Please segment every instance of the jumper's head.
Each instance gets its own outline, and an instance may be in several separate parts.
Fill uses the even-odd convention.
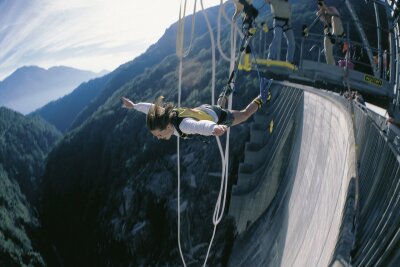
[[[168,140],[170,139],[174,132],[174,127],[172,125],[168,125],[166,129],[162,130],[156,129],[151,131],[152,134],[159,139],[163,139]]]
[[[153,105],[149,110],[146,119],[147,126],[151,133],[159,139],[164,139],[169,140],[174,132],[174,127],[172,123],[172,119],[176,116],[173,110],[174,106],[170,103],[163,103],[163,98],[162,96],[157,99]]]

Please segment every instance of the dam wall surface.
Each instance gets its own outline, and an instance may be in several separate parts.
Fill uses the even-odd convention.
[[[354,211],[355,200],[349,209],[346,204],[350,181],[354,182],[357,171],[356,156],[355,130],[349,106],[338,101],[331,94],[292,84],[279,83],[281,97],[297,98],[287,115],[277,115],[278,121],[286,121],[275,138],[269,137],[275,141],[273,145],[267,141],[255,146],[256,138],[246,147],[245,158],[258,153],[256,157],[261,163],[257,166],[249,163],[241,168],[246,175],[239,174],[237,184],[233,189],[229,214],[235,218],[239,234],[234,243],[228,266],[329,266],[337,257],[342,245],[346,240],[341,237],[342,225],[346,210]],[[279,110],[279,106],[284,104],[281,99],[281,104],[272,109]],[[255,118],[255,124],[260,123]],[[299,88],[302,93],[298,95]]]
[[[363,106],[357,105],[354,109],[355,126],[356,132],[357,154],[359,170],[359,186],[358,191],[359,198],[357,210],[357,215],[355,219],[355,240],[351,255],[351,265],[356,266],[400,266],[400,155],[400,132],[399,128],[391,124],[386,126],[384,118],[368,110]]]

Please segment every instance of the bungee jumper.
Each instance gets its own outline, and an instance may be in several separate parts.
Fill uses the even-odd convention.
[[[180,213],[181,215],[180,206],[180,138],[187,139],[191,138],[203,140],[209,136],[216,136],[216,140],[220,152],[222,165],[221,180],[221,184],[218,197],[213,214],[213,222],[214,228],[204,261],[203,267],[205,267],[207,262],[216,231],[217,226],[221,221],[223,216],[227,198],[228,178],[229,168],[229,127],[240,124],[248,119],[267,102],[271,100],[270,88],[272,84],[272,80],[261,78],[258,70],[260,90],[260,94],[242,110],[234,110],[230,109],[233,102],[229,101],[229,109],[225,109],[225,105],[231,95],[235,89],[236,74],[240,60],[243,51],[250,53],[250,48],[249,41],[255,32],[254,21],[258,14],[257,9],[252,4],[252,0],[234,0],[236,9],[233,21],[243,9],[245,16],[242,27],[243,36],[239,50],[239,55],[234,58],[235,46],[231,46],[231,53],[230,64],[233,69],[230,74],[227,82],[218,98],[217,105],[204,104],[195,108],[190,108],[180,107],[181,99],[182,71],[182,62],[187,53],[183,53],[183,27],[178,35],[177,42],[177,54],[180,60],[178,91],[178,108],[171,103],[165,103],[163,97],[158,97],[154,103],[136,103],[125,97],[121,98],[124,108],[137,110],[146,114],[146,125],[152,135],[159,139],[169,140],[173,134],[178,137],[177,144],[177,209],[178,247],[183,266],[187,267],[182,249],[180,234]],[[215,77],[215,56],[212,52],[213,66],[212,73],[212,95],[214,99]],[[211,38],[212,51],[215,51],[215,47],[212,30],[206,14],[203,10]],[[223,135],[227,132],[227,137],[225,141],[226,146],[225,151],[222,147],[221,141],[218,137]],[[236,34],[235,23],[232,23],[232,33]]]
[[[146,121],[147,127],[153,135],[159,139],[169,140],[173,135],[186,139],[191,138],[195,135],[212,136],[220,136],[224,135],[228,128],[232,126],[237,125],[245,121],[255,113],[264,103],[268,102],[271,98],[269,90],[273,81],[262,78],[260,86],[260,95],[250,102],[245,109],[238,111],[223,108],[226,98],[219,98],[218,105],[211,105],[205,104],[195,108],[177,108],[171,103],[165,103],[162,97],[158,97],[154,103],[135,103],[128,98],[122,97],[123,107],[129,109],[134,109],[146,114]]]

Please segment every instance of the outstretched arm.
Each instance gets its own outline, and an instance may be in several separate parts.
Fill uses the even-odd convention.
[[[129,109],[134,109],[143,113],[147,114],[149,110],[152,106],[154,104],[150,103],[145,103],[139,102],[141,103],[135,103],[129,99],[124,97],[121,97],[121,101],[123,102],[123,107]]]
[[[121,97],[121,101],[123,102],[123,107],[129,109],[134,109],[136,104],[134,102],[127,98],[123,97]]]

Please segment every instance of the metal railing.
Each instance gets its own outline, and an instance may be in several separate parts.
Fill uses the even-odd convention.
[[[342,41],[346,41],[350,46],[352,56],[351,61],[355,64],[356,68],[360,68],[362,72],[367,72],[378,78],[389,80],[388,70],[393,70],[389,65],[394,63],[394,58],[392,58],[392,50],[390,47],[382,46],[380,42],[376,43],[378,47],[371,46],[366,39],[365,32],[362,40],[361,33],[355,35],[350,30],[350,25],[354,28],[355,24],[359,27],[369,32],[376,31],[377,36],[383,36],[378,39],[389,39],[392,32],[389,21],[387,24],[377,24],[356,20],[352,18],[348,21],[343,21],[343,25],[345,29],[346,35],[345,39],[337,38],[337,42]],[[303,60],[312,60],[318,62],[324,62],[323,45],[324,33],[318,33],[310,32],[308,38],[296,38],[296,42],[297,58],[295,61],[300,65]],[[261,31],[258,40],[253,40],[253,46],[257,46],[256,50],[260,58],[267,58],[268,52],[269,42],[266,41],[269,35],[273,34],[272,31],[266,33]],[[343,59],[345,55],[340,52],[336,45],[334,45],[334,57],[336,62]],[[287,47],[285,42],[282,42],[281,56],[279,55],[280,60],[284,60]],[[357,59],[353,56],[358,50],[359,55],[363,55],[364,58]],[[379,14],[375,11],[375,15]],[[362,41],[358,41],[361,37]],[[305,45],[311,43],[311,45]]]

